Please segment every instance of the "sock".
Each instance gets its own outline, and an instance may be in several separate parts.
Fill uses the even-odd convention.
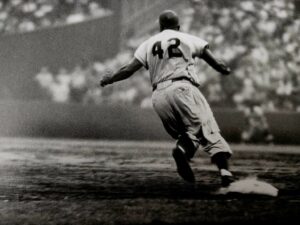
[[[228,161],[229,155],[230,157],[229,153],[225,152],[220,152],[216,154],[211,158],[212,163],[216,164],[221,173],[223,172],[221,171],[228,171],[230,174],[229,170]],[[223,176],[222,173],[221,175]]]

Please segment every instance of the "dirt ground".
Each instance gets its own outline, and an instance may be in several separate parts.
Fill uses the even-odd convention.
[[[233,145],[234,155],[231,168],[238,178],[244,178],[250,176],[255,176],[259,179],[270,183],[279,189],[279,197],[272,197],[253,195],[220,195],[215,192],[221,187],[216,168],[210,163],[210,159],[200,149],[192,165],[197,179],[196,185],[187,184],[177,175],[174,162],[171,156],[172,143],[142,142],[59,140],[11,138],[1,138],[0,143],[0,224],[133,224],[259,224],[263,223],[282,224],[295,223],[300,220],[300,146],[255,146]]]

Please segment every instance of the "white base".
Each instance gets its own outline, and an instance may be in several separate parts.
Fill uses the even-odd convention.
[[[250,194],[265,195],[275,197],[278,195],[278,189],[266,182],[257,180],[256,178],[247,178],[231,183],[228,188],[221,188],[218,192],[218,194],[239,193],[242,194]]]

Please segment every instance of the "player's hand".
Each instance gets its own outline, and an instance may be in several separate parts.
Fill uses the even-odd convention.
[[[108,73],[106,74],[102,77],[102,78],[100,82],[100,86],[105,87],[107,85],[112,83],[111,80],[111,75],[112,74]]]
[[[231,71],[232,70],[228,67],[224,68],[224,71],[222,73],[224,76],[226,76],[230,75]]]

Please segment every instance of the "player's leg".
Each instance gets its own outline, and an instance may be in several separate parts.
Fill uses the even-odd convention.
[[[185,133],[185,125],[182,121],[178,107],[180,107],[174,99],[174,90],[171,86],[162,90],[158,90],[154,92],[152,97],[153,105],[155,110],[159,116],[166,130],[173,138],[178,140],[176,146],[173,150],[173,157],[175,161],[179,175],[185,180],[190,182],[194,182],[195,180],[194,174],[189,164],[190,159],[192,158],[195,152],[199,145],[191,140]],[[195,137],[196,141],[198,139]]]
[[[230,157],[231,156],[227,153],[221,152],[220,153],[216,153],[211,159],[212,163],[216,164],[220,172],[221,180],[221,184],[223,187],[227,187],[228,186],[235,180],[232,173],[229,170],[228,161]]]
[[[175,161],[177,168],[178,174],[185,180],[189,182],[195,182],[195,179],[194,174],[191,168],[189,163],[191,159],[194,155],[199,145],[191,140],[187,135],[184,134],[180,136],[178,141],[177,142],[176,148],[173,149],[173,157]]]
[[[216,142],[212,142],[208,141],[204,136],[200,144],[204,147],[204,151],[208,153],[211,157],[211,162],[215,164],[217,167],[220,173],[221,180],[221,184],[224,188],[225,187],[229,186],[234,180],[233,174],[230,171],[229,164],[229,160],[232,154],[232,152],[228,144],[222,136],[218,133],[214,134],[219,137],[217,141]]]
[[[232,152],[229,146],[220,133],[220,130],[209,105],[204,97],[200,91],[196,89],[193,89],[193,93],[196,105],[197,105],[197,111],[201,122],[200,128],[197,135],[196,135],[199,139],[199,141],[204,148],[204,150],[210,154],[212,162],[217,166],[220,172],[221,178],[222,186],[228,186],[233,180],[232,174],[229,170],[228,160],[232,154]]]
[[[178,140],[176,144],[177,148],[180,148],[185,151],[186,156],[189,161],[193,158],[199,146],[199,142],[197,141],[193,141],[187,134],[183,134],[181,135],[180,135]]]

